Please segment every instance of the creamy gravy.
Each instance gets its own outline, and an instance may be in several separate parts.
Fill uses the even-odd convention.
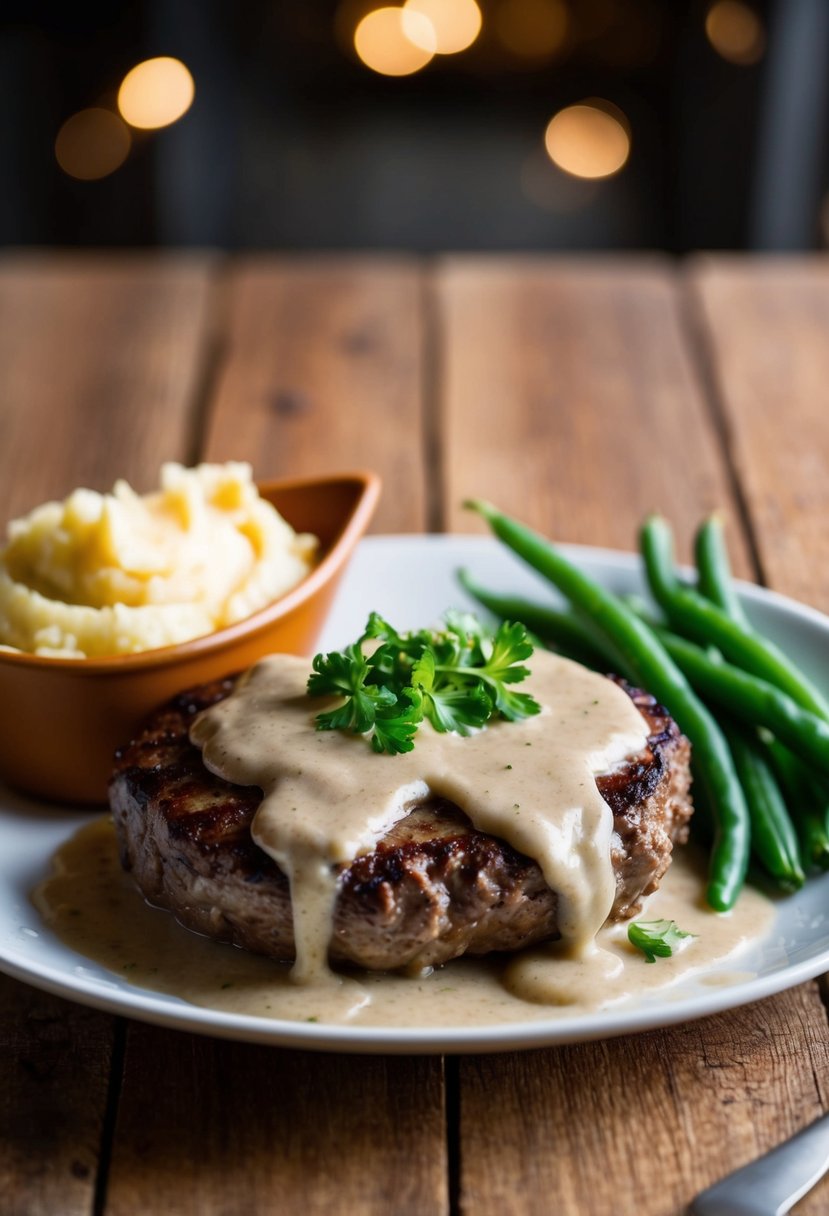
[[[720,966],[743,945],[768,933],[774,919],[774,904],[749,887],[742,893],[734,911],[721,916],[704,905],[704,865],[686,850],[679,851],[660,890],[651,897],[639,919],[672,919],[693,935],[679,953],[650,965],[627,941],[625,924],[602,928],[597,943],[617,971],[601,989],[583,986],[583,980],[555,947],[530,952],[527,966],[546,960],[547,996],[559,1002],[550,1006],[521,999],[510,990],[509,970],[517,964],[501,960],[456,960],[422,978],[383,974],[361,974],[347,985],[361,995],[359,1003],[334,991],[292,984],[288,967],[184,930],[168,912],[149,907],[119,864],[112,822],[105,816],[77,833],[54,857],[53,872],[32,895],[42,919],[67,946],[134,985],[175,996],[193,1004],[232,1013],[303,1022],[343,1022],[359,1026],[440,1027],[528,1023],[574,1016],[608,1004],[617,1009],[699,974],[699,983],[723,986],[748,980],[752,973]],[[555,993],[549,989],[551,975],[560,977]]]
[[[531,674],[522,685],[543,707],[539,714],[519,722],[496,721],[469,737],[437,732],[424,722],[416,736],[414,751],[399,755],[376,754],[362,736],[314,729],[314,716],[338,700],[307,697],[308,660],[279,655],[263,660],[250,671],[230,697],[197,717],[190,738],[201,749],[207,767],[230,782],[261,787],[265,796],[251,826],[254,841],[273,858],[290,880],[297,958],[293,974],[296,982],[323,986],[332,982],[327,960],[337,889],[337,866],[373,849],[385,832],[406,813],[413,802],[430,794],[446,797],[463,809],[478,829],[503,839],[538,863],[549,886],[558,893],[559,925],[566,951],[583,960],[595,950],[595,936],[608,915],[616,892],[611,859],[612,813],[596,788],[595,776],[612,770],[646,746],[646,724],[631,700],[617,685],[573,662],[544,651],[534,653]]]
[[[466,739],[421,726],[412,753],[378,756],[362,737],[314,730],[314,716],[334,701],[306,696],[308,661],[278,655],[255,666],[232,696],[199,716],[190,732],[210,769],[234,783],[262,787],[265,796],[252,824],[253,837],[289,877],[298,959],[293,969],[184,931],[168,913],[148,907],[120,867],[109,820],[87,828],[58,852],[54,873],[34,894],[42,915],[68,945],[135,982],[213,1008],[284,1019],[400,1026],[483,1025],[509,1021],[536,1021],[622,1003],[728,958],[747,938],[759,936],[770,925],[774,906],[752,890],[744,891],[736,911],[720,917],[704,905],[704,877],[680,859],[639,919],[672,919],[691,936],[673,956],[650,965],[627,941],[626,924],[603,927],[616,893],[611,854],[614,819],[595,784],[596,775],[612,770],[646,745],[646,724],[628,696],[613,683],[565,659],[543,652],[533,655],[533,672],[524,685],[542,705],[542,713],[517,724],[498,721]],[[506,958],[459,960],[420,978],[329,970],[327,958],[337,886],[337,866],[369,850],[415,801],[431,793],[447,797],[463,809],[478,829],[504,839],[537,861],[550,887],[558,893],[562,941]]]

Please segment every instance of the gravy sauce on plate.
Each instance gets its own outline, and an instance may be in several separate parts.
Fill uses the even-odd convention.
[[[542,713],[517,723],[497,721],[466,739],[422,726],[412,752],[392,756],[375,753],[363,737],[314,730],[313,717],[333,702],[306,696],[308,661],[278,655],[255,666],[230,697],[199,716],[190,732],[210,769],[236,784],[260,786],[265,796],[252,825],[253,837],[289,877],[298,957],[292,968],[200,938],[180,928],[169,914],[148,907],[120,869],[111,827],[105,821],[81,832],[55,858],[55,871],[34,896],[43,917],[67,944],[142,987],[155,988],[200,1005],[276,1018],[383,1025],[432,1026],[543,1019],[624,1002],[723,961],[747,939],[761,935],[773,919],[773,904],[747,889],[733,912],[718,916],[704,904],[704,878],[683,860],[676,861],[640,919],[673,919],[689,936],[671,958],[651,964],[627,942],[627,924],[604,925],[616,892],[610,853],[614,818],[595,785],[595,776],[613,769],[646,746],[647,726],[627,694],[605,678],[550,653],[536,652],[526,687],[542,706]],[[508,957],[457,961],[421,977],[332,971],[326,959],[337,887],[336,866],[370,850],[418,798],[439,794],[460,805],[478,829],[500,837],[536,860],[558,898],[561,941]]]
[[[699,973],[705,983],[729,985],[746,981],[745,970],[717,969],[743,945],[767,933],[774,918],[774,903],[747,887],[732,913],[715,914],[704,904],[704,862],[686,849],[678,851],[660,890],[651,897],[639,919],[671,918],[693,935],[680,952],[651,964],[628,943],[626,922],[600,929],[596,945],[617,963],[617,971],[598,991],[586,989],[554,946],[519,957],[531,960],[536,956],[568,974],[560,976],[560,1004],[542,1004],[516,996],[508,987],[511,962],[495,955],[485,960],[459,959],[416,979],[394,974],[352,973],[347,978],[362,1000],[338,996],[337,990],[292,983],[289,967],[192,933],[180,926],[168,912],[149,906],[119,864],[112,822],[105,816],[80,830],[55,855],[52,874],[34,891],[33,900],[45,924],[71,949],[131,985],[172,995],[199,1006],[231,1013],[300,1022],[344,1022],[360,1026],[417,1027],[480,1026],[568,1018],[606,1004],[617,1009]]]

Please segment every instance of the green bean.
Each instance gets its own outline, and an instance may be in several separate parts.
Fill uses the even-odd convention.
[[[705,645],[715,645],[731,663],[777,687],[805,709],[829,722],[829,704],[821,694],[776,646],[734,621],[722,609],[679,581],[674,567],[672,534],[667,522],[659,516],[649,516],[641,530],[640,541],[651,591],[668,618],[671,627]]]
[[[801,804],[801,809],[797,819],[802,851],[808,862],[824,870],[829,870],[829,820],[824,806],[823,813]]]
[[[793,819],[801,820],[799,796],[785,798],[778,779],[775,753],[789,761],[793,772],[804,778],[809,774],[803,764],[772,737],[762,738],[764,732],[753,729],[746,735],[729,738],[746,794],[752,820],[752,847],[769,872],[785,884],[786,858],[792,867],[794,880],[799,875],[801,881],[788,884],[799,886],[804,878],[799,856],[798,836]],[[747,631],[753,630],[734,587],[721,518],[713,514],[700,525],[694,538],[699,590]]]
[[[734,589],[721,518],[715,514],[705,519],[697,531],[695,539],[695,555],[698,573],[698,584],[700,592],[726,613],[734,621],[745,629],[751,628],[738,595]]]
[[[768,740],[769,753],[779,780],[786,793],[787,801],[796,824],[805,863],[829,870],[829,792],[778,740]]]
[[[707,652],[697,645],[666,630],[657,629],[657,636],[699,695],[714,702],[749,726],[764,726],[797,755],[825,773],[829,775],[829,723],[805,709],[775,686],[744,671]]]
[[[761,727],[760,734],[766,736],[760,741],[768,754],[772,769],[783,788],[790,819],[801,841],[803,864],[817,864],[829,869],[829,788],[812,774],[810,767]],[[669,649],[673,643],[675,659],[681,660],[677,644],[688,639],[680,639],[665,630],[664,624],[655,620],[649,606],[636,597],[628,596],[625,600],[639,616],[651,625]],[[757,726],[747,700],[744,718],[744,726]],[[718,651],[704,655],[721,669],[723,663]],[[704,652],[696,647],[697,662]],[[685,651],[685,659],[690,658],[690,651]]]
[[[543,537],[484,502],[476,501],[465,504],[482,515],[492,530],[514,553],[553,583],[578,610],[590,618],[596,628],[624,656],[631,677],[668,707],[693,746],[695,770],[718,821],[709,872],[708,901],[717,910],[728,910],[735,901],[745,878],[749,857],[749,825],[748,810],[728,745],[714,718],[692,691],[686,679],[649,627],[618,599],[574,566]]]
[[[748,805],[751,822],[751,837],[752,849],[768,873],[785,889],[791,891],[799,888],[805,880],[800,861],[798,839],[774,773],[756,732],[747,732],[728,724],[724,728]]]

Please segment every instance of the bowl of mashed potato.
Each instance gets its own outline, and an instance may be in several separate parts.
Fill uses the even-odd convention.
[[[162,466],[158,489],[142,496],[120,481],[108,495],[80,488],[60,502],[48,502],[8,525],[6,542],[0,548],[0,691],[6,710],[0,740],[0,777],[20,790],[58,801],[95,802],[104,800],[115,747],[125,743],[150,709],[182,689],[244,669],[268,652],[306,653],[312,648],[350,554],[372,516],[379,494],[379,479],[369,472],[256,484],[249,464],[231,462],[187,468],[173,463]]]

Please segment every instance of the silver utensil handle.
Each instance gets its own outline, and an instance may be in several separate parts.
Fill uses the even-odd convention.
[[[691,1207],[692,1216],[782,1216],[819,1181],[829,1168],[829,1115],[825,1115],[764,1156],[743,1167],[698,1195]]]

